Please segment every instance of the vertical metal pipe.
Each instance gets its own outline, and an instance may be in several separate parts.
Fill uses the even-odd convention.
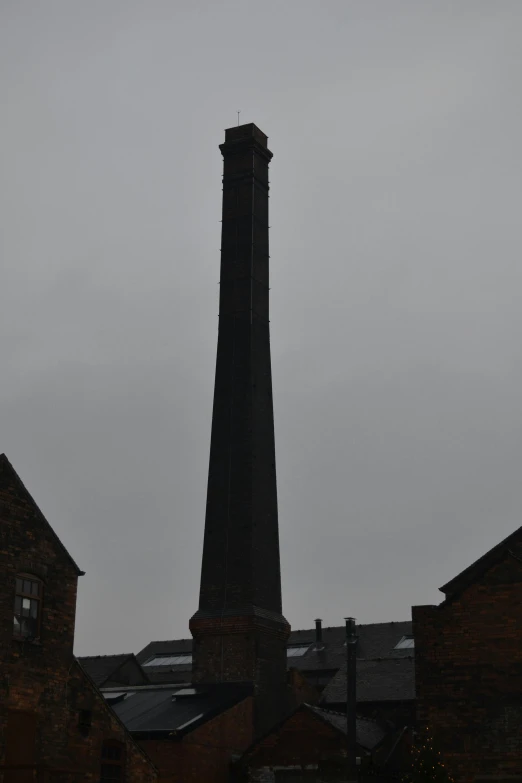
[[[316,646],[320,646],[322,643],[322,621],[321,619],[317,619],[315,620],[316,630]]]
[[[358,772],[356,758],[356,649],[357,637],[355,633],[355,618],[350,617],[345,618],[346,624],[346,661],[347,665],[346,670],[346,703],[347,725],[347,779],[350,781],[356,781]]]

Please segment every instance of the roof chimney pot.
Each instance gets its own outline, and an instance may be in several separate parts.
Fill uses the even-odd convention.
[[[321,619],[317,619],[315,620],[316,630],[316,641],[317,645],[322,644],[322,621]]]

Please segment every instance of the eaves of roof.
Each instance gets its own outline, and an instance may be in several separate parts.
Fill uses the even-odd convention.
[[[522,527],[520,527],[467,567],[456,576],[438,589],[445,594],[446,598],[442,605],[448,603],[462,593],[462,591],[475,582],[488,570],[505,556],[510,550],[510,548],[522,541]]]

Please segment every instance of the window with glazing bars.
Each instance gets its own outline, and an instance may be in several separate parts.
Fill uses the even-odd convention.
[[[20,574],[16,578],[16,588],[14,606],[13,634],[18,638],[31,639],[38,638],[40,633],[42,591],[42,585],[41,581],[32,576]]]

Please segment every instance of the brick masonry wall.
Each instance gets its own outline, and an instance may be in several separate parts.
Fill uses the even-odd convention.
[[[458,781],[468,782],[487,775],[498,776],[522,775],[522,563],[507,555],[449,605],[412,607],[413,627],[416,650],[415,658],[417,701],[417,715],[419,726],[428,725],[450,771]]]
[[[193,635],[194,664],[192,672],[193,682],[249,682],[253,683],[255,698],[253,718],[255,736],[259,736],[288,713],[292,697],[287,681],[286,644],[290,629],[286,622],[276,623],[265,622],[251,615],[227,616],[223,618],[190,619],[190,628]]]
[[[251,769],[260,769],[264,767],[314,765],[320,760],[325,761],[329,759],[342,758],[346,753],[346,738],[339,732],[318,718],[305,708],[296,712],[277,728],[257,743],[255,747],[245,760],[245,764]]]
[[[158,783],[225,783],[230,779],[231,764],[235,757],[241,755],[252,742],[252,724],[253,698],[248,698],[179,739],[142,740],[140,744],[154,762],[159,772]]]
[[[298,670],[294,668],[290,668],[287,673],[287,680],[290,691],[290,695],[289,706],[290,710],[298,706],[304,702],[310,704],[317,704],[320,699],[320,695],[316,688],[308,682],[307,678]]]
[[[27,713],[36,720],[36,738],[32,763],[62,770],[58,779],[62,781],[99,781],[102,743],[106,739],[114,739],[124,743],[126,751],[128,780],[137,783],[152,783],[156,776],[153,766],[120,724],[95,687],[83,672],[73,655],[74,631],[78,572],[76,566],[63,549],[5,458],[0,455],[0,768],[5,764],[9,714],[13,720],[13,711]],[[40,637],[38,641],[20,641],[13,638],[13,620],[16,576],[20,572],[40,578],[43,588]],[[78,726],[80,710],[89,710],[91,714],[91,729],[85,732]],[[31,755],[29,742],[24,754],[26,764]]]

